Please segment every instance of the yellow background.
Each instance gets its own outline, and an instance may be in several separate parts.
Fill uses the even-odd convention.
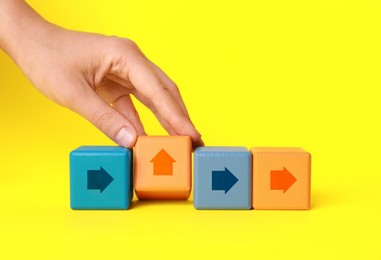
[[[0,259],[31,258],[61,259],[204,259],[235,259],[239,256],[257,259],[381,259],[380,244],[381,225],[380,102],[380,47],[381,6],[378,0],[358,0],[182,1],[129,1],[59,0],[53,1],[29,0],[30,4],[47,19],[66,28],[126,37],[135,40],[146,55],[162,68],[179,86],[194,122],[201,132],[207,145],[280,146],[300,146],[312,153],[312,210],[305,211],[196,211],[191,200],[184,202],[135,202],[129,211],[72,211],[69,207],[69,152],[81,145],[107,145],[112,143],[92,125],[77,115],[49,101],[36,91],[7,56],[0,51],[0,119],[1,139],[0,170]],[[147,108],[137,105],[148,134],[159,135],[165,133]]]

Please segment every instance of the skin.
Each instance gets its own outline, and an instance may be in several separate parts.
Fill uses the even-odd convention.
[[[145,135],[144,128],[137,112],[131,99],[132,94],[153,112],[162,125],[170,135],[190,135],[194,147],[204,145],[200,134],[196,129],[191,120],[178,88],[174,82],[158,67],[148,59],[134,42],[128,39],[67,30],[50,23],[37,14],[28,4],[20,0],[0,0],[0,47],[10,56],[36,88],[47,97],[60,105],[68,108],[84,117],[118,144],[130,148],[134,146],[138,135]]]

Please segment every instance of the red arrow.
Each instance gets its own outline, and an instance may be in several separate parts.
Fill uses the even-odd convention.
[[[154,163],[153,164],[153,174],[156,175],[173,175],[173,163],[176,162],[164,149],[163,149],[159,151],[159,152],[150,162]]]
[[[283,190],[283,194],[284,193],[295,183],[297,179],[284,167],[283,166],[283,170],[275,170],[271,171],[271,190]]]

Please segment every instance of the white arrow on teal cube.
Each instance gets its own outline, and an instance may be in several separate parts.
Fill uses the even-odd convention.
[[[132,152],[126,148],[114,146],[82,146],[71,152],[70,157],[70,203],[72,209],[126,209],[130,206],[133,194],[132,179]]]
[[[196,209],[251,209],[252,205],[252,156],[246,147],[199,147],[194,152],[194,205]]]

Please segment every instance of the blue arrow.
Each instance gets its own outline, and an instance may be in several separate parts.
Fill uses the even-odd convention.
[[[90,190],[100,190],[101,194],[110,184],[114,179],[111,175],[109,175],[101,166],[100,170],[88,170],[87,173],[87,189]]]
[[[212,171],[212,190],[221,190],[225,191],[225,195],[238,181],[238,178],[233,174],[225,167],[225,171]]]

